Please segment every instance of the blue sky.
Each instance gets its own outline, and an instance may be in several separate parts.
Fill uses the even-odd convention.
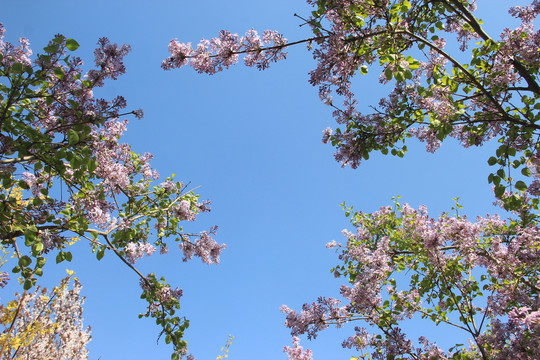
[[[294,13],[307,16],[311,10],[303,0],[255,1],[251,0],[163,1],[57,1],[2,0],[0,18],[6,29],[6,40],[14,42],[20,37],[28,37],[35,54],[57,33],[76,39],[81,46],[77,54],[89,65],[93,60],[92,53],[98,38],[106,36],[113,42],[131,44],[132,52],[126,59],[127,74],[117,81],[107,83],[99,97],[125,96],[131,109],[143,108],[146,118],[131,121],[124,139],[138,152],[151,152],[155,157],[153,164],[163,178],[174,172],[180,180],[196,185],[201,196],[212,200],[213,210],[188,227],[196,232],[219,224],[217,240],[228,244],[219,266],[208,266],[195,261],[183,264],[177,248],[166,256],[155,255],[136,264],[144,273],[153,272],[165,276],[170,283],[183,288],[182,311],[192,323],[186,334],[191,352],[199,359],[215,359],[230,333],[235,336],[229,358],[237,360],[285,359],[282,346],[290,345],[290,336],[279,308],[283,303],[294,309],[321,296],[338,296],[340,282],[332,277],[329,269],[337,263],[337,256],[324,245],[332,240],[342,241],[341,230],[350,226],[338,204],[344,201],[368,213],[390,203],[394,195],[416,207],[424,203],[433,215],[450,210],[457,195],[469,215],[482,215],[493,211],[486,161],[494,147],[466,150],[449,141],[435,154],[425,153],[423,144],[412,141],[405,159],[375,154],[357,170],[344,169],[333,160],[333,148],[321,143],[322,129],[334,125],[330,109],[319,101],[317,90],[308,84],[308,73],[316,64],[303,45],[288,50],[288,58],[263,72],[239,65],[213,76],[201,75],[188,68],[166,72],[160,69],[160,62],[168,56],[167,45],[172,38],[194,43],[217,35],[222,28],[241,34],[250,28],[279,30],[292,42],[311,35]],[[93,327],[89,359],[169,359],[171,347],[155,340],[160,330],[152,322],[136,318],[144,309],[137,277],[110,253],[100,262],[96,261],[87,244],[77,244],[73,263],[67,265],[81,280],[86,301],[84,321]],[[350,327],[323,332],[315,342],[302,341],[302,345],[314,350],[316,360],[347,359],[354,353],[342,350],[339,344],[353,332]],[[482,0],[477,2],[488,29],[496,37],[506,18],[506,1]],[[357,81],[359,101],[367,107],[385,94],[374,75]],[[45,269],[51,276],[42,284],[51,286],[64,274],[65,262],[60,267],[49,263]],[[411,330],[415,337],[422,335],[423,323],[413,323]]]

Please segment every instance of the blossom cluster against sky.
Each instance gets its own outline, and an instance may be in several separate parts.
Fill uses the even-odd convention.
[[[493,211],[491,190],[487,183],[489,147],[467,150],[449,142],[433,155],[425,152],[425,144],[411,143],[405,159],[376,155],[356,169],[342,168],[333,158],[333,148],[320,142],[325,128],[333,125],[331,110],[320,101],[317,90],[308,84],[308,72],[316,65],[304,44],[288,50],[288,58],[262,72],[239,64],[212,77],[186,68],[165,72],[160,67],[171,39],[192,43],[218,35],[222,28],[241,35],[253,27],[261,33],[267,29],[280,31],[290,42],[311,36],[298,15],[307,15],[311,10],[303,0],[262,2],[244,0],[191,2],[179,1],[94,1],[90,2],[3,0],[0,18],[6,29],[6,40],[13,42],[25,36],[36,53],[57,33],[76,39],[81,45],[77,55],[90,65],[98,38],[105,36],[112,42],[131,45],[132,51],[126,58],[127,75],[106,84],[99,96],[110,98],[121,94],[128,102],[128,108],[144,110],[144,120],[131,120],[124,140],[140,153],[151,152],[155,157],[152,163],[164,178],[173,173],[212,201],[212,211],[185,228],[197,232],[219,224],[216,240],[227,245],[219,265],[207,265],[196,261],[183,264],[181,249],[171,249],[168,255],[155,254],[136,263],[144,273],[154,272],[183,289],[182,311],[192,323],[186,334],[190,349],[198,359],[214,359],[230,334],[235,336],[229,357],[240,360],[285,358],[282,347],[291,343],[281,304],[298,310],[304,302],[313,302],[320,296],[337,296],[339,285],[329,270],[337,263],[335,252],[324,247],[330,240],[342,241],[341,230],[349,226],[339,204],[343,201],[365,211],[374,211],[399,195],[413,206],[426,205],[432,214],[449,210],[459,195],[467,213],[480,216]],[[159,329],[150,321],[137,319],[137,314],[145,310],[136,275],[110,254],[98,263],[86,243],[77,244],[73,264],[47,265],[46,271],[57,277],[42,280],[44,286],[51,286],[65,275],[66,266],[75,271],[83,286],[82,295],[86,296],[84,322],[92,326],[91,359],[169,359],[170,349],[163,341],[155,345]],[[313,349],[315,359],[322,360],[353,355],[339,346],[348,333],[340,330],[324,333],[315,341],[302,340],[302,345]],[[478,0],[478,6],[488,30],[497,36],[507,18],[504,0]],[[375,105],[386,89],[377,82],[378,74],[370,73],[356,82],[359,101]],[[411,333],[421,336],[426,328],[413,321]],[[3,300],[10,297],[9,286],[0,293]]]

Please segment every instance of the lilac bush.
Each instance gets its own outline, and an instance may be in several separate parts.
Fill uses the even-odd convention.
[[[191,249],[187,258],[198,257],[207,264],[216,264],[225,245],[219,244],[212,238],[217,228],[199,233],[183,233],[182,228],[183,221],[195,221],[199,214],[210,211],[209,202],[201,200],[181,182],[169,177],[159,184],[159,173],[151,167],[152,154],[139,154],[120,140],[126,129],[128,116],[143,118],[142,110],[125,111],[128,102],[121,96],[108,100],[95,97],[93,91],[125,73],[124,58],[130,51],[130,46],[113,44],[106,38],[99,39],[95,55],[95,68],[86,73],[82,71],[83,60],[71,54],[80,46],[75,40],[58,35],[34,58],[27,39],[21,39],[19,46],[3,41],[4,28],[0,25],[0,216],[0,238],[3,250],[11,252],[17,263],[13,270],[18,276],[23,288],[23,298],[45,272],[45,263],[52,258],[55,262],[73,261],[70,245],[76,240],[86,241],[99,260],[107,253],[113,253],[140,277],[144,299],[148,301],[148,310],[141,315],[155,318],[167,342],[174,345],[173,360],[188,350],[183,335],[190,322],[174,313],[180,308],[181,290],[175,290],[162,279],[158,280],[154,274],[142,275],[134,265],[139,258],[152,255],[159,247],[166,254],[167,243],[174,242]],[[4,287],[10,276],[2,271],[0,285]],[[13,318],[13,324],[22,319]]]
[[[348,281],[340,289],[341,298],[321,298],[297,311],[282,306],[294,345],[284,349],[290,359],[311,359],[313,354],[300,347],[298,336],[305,334],[310,339],[331,325],[340,327],[350,322],[364,322],[341,345],[359,350],[359,358],[384,359],[537,359],[540,346],[540,270],[538,264],[540,231],[538,226],[540,185],[540,86],[538,79],[540,68],[540,34],[535,28],[535,20],[540,12],[540,1],[532,0],[525,6],[511,6],[508,12],[520,24],[513,29],[505,28],[498,37],[488,34],[475,14],[476,0],[306,0],[314,9],[304,23],[311,27],[313,37],[289,43],[282,41],[260,42],[252,29],[243,38],[223,31],[218,39],[204,40],[194,51],[190,44],[171,42],[171,55],[162,66],[167,70],[189,64],[198,71],[212,74],[230,66],[243,54],[247,65],[265,69],[272,60],[282,59],[288,46],[306,43],[318,65],[310,73],[310,84],[318,87],[320,100],[331,108],[337,126],[324,129],[322,141],[336,147],[335,159],[344,166],[358,167],[373,151],[404,157],[410,137],[425,142],[427,151],[435,152],[447,138],[455,138],[465,147],[480,146],[490,141],[499,142],[496,151],[487,161],[494,170],[487,176],[498,204],[508,212],[508,220],[492,215],[470,221],[456,210],[456,215],[443,214],[438,218],[431,218],[424,207],[417,209],[396,203],[369,215],[346,208],[355,232],[344,231],[345,244],[329,243],[326,247],[338,249],[340,263],[332,272]],[[470,344],[444,349],[426,336],[410,339],[401,324],[415,315],[463,331],[470,339]],[[379,82],[391,87],[390,93],[366,111],[354,91],[353,81],[370,71],[380,71]]]
[[[368,328],[356,327],[355,334],[343,342],[343,347],[354,348],[377,359],[396,358],[428,359],[435,355],[443,359],[460,358],[507,359],[511,353],[529,359],[537,350],[540,340],[540,313],[539,309],[540,273],[539,259],[540,231],[536,223],[524,224],[521,220],[505,221],[497,216],[478,217],[475,222],[469,221],[466,216],[443,214],[438,218],[430,217],[425,206],[417,210],[397,203],[392,207],[385,207],[371,214],[349,211],[356,232],[344,231],[345,244],[331,244],[337,250],[341,264],[331,270],[336,277],[344,277],[349,281],[339,289],[343,300],[322,298],[312,305],[305,304],[300,314],[283,306],[286,316],[286,325],[294,337],[306,333],[309,339],[316,337],[318,332],[333,324],[339,327],[346,323],[362,321]],[[472,340],[468,347],[460,345],[447,352],[426,338],[418,340],[408,338],[400,326],[401,322],[416,316],[466,332]],[[379,329],[375,333],[368,329]]]
[[[403,157],[407,150],[406,139],[413,137],[425,142],[427,151],[435,152],[448,136],[460,141],[464,147],[480,146],[487,141],[497,140],[501,143],[495,155],[488,160],[495,169],[488,179],[495,187],[495,196],[502,200],[506,209],[513,210],[521,206],[520,190],[536,196],[539,187],[537,138],[540,127],[536,122],[536,97],[540,90],[536,79],[539,69],[538,51],[540,36],[533,26],[540,9],[540,3],[533,0],[529,6],[513,6],[508,12],[522,23],[515,29],[505,29],[498,40],[485,32],[481,21],[474,16],[475,0],[453,0],[430,1],[422,0],[366,1],[344,0],[307,0],[316,8],[306,22],[312,29],[314,37],[288,43],[278,32],[266,31],[261,42],[255,30],[249,30],[244,37],[222,30],[220,37],[201,41],[194,50],[191,44],[172,40],[169,49],[171,55],[161,66],[167,70],[190,65],[200,72],[213,74],[236,63],[242,54],[246,65],[265,69],[270,63],[286,58],[285,48],[305,42],[317,61],[317,67],[310,72],[310,84],[318,87],[321,100],[331,108],[338,127],[324,129],[323,142],[336,146],[335,158],[344,166],[356,167],[374,151]],[[381,69],[380,82],[394,86],[387,97],[380,100],[372,113],[362,113],[352,87],[352,80],[371,69]],[[448,36],[455,37],[454,43],[470,62],[462,63],[445,48]],[[522,175],[533,179],[528,183],[515,177]],[[341,106],[332,96],[341,99]]]

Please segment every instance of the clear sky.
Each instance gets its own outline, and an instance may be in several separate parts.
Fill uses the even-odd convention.
[[[290,345],[290,336],[279,308],[283,303],[298,311],[304,302],[313,302],[320,296],[338,296],[340,283],[329,273],[338,256],[324,245],[331,240],[342,241],[341,230],[350,226],[338,204],[344,201],[368,213],[390,203],[394,195],[416,207],[424,203],[434,216],[449,210],[458,195],[469,215],[482,215],[494,211],[486,161],[494,147],[464,150],[450,141],[434,154],[425,153],[424,145],[412,141],[405,159],[375,155],[354,171],[334,162],[332,146],[321,144],[322,129],[334,125],[330,109],[319,101],[317,89],[308,85],[308,73],[316,64],[304,45],[289,49],[288,59],[263,72],[239,65],[213,76],[201,75],[189,68],[166,72],[160,69],[160,62],[168,56],[167,45],[172,38],[194,43],[217,35],[222,28],[243,35],[248,28],[280,30],[290,42],[311,36],[295,13],[308,16],[311,10],[302,0],[107,1],[29,0],[0,0],[0,20],[6,28],[6,40],[14,42],[20,37],[28,37],[35,54],[57,33],[76,39],[81,46],[77,54],[89,65],[93,60],[92,52],[99,37],[108,37],[112,42],[130,44],[133,52],[126,58],[127,74],[117,81],[109,82],[98,95],[109,98],[122,94],[132,109],[143,108],[146,118],[131,121],[124,139],[138,152],[149,152],[155,155],[153,166],[165,177],[175,172],[178,179],[196,186],[203,199],[212,199],[212,211],[188,226],[193,231],[205,230],[216,224],[220,226],[216,240],[228,244],[220,265],[207,266],[196,261],[183,263],[177,247],[165,256],[155,255],[137,262],[143,273],[155,272],[183,289],[182,312],[192,323],[186,334],[190,350],[199,360],[215,359],[230,333],[235,337],[229,353],[232,360],[265,360],[284,359],[283,346]],[[51,287],[64,273],[66,266],[77,272],[86,298],[84,321],[93,327],[89,359],[116,360],[169,359],[171,348],[162,341],[156,345],[159,329],[153,322],[136,318],[144,309],[136,275],[110,253],[99,263],[85,243],[76,245],[73,264],[47,265],[44,270],[52,276],[42,283]],[[340,342],[352,334],[352,327],[323,332],[315,342],[302,339],[302,346],[313,349],[317,360],[349,359],[353,352],[341,350]],[[477,3],[488,30],[496,37],[508,18],[505,7],[518,1],[481,0]],[[376,103],[385,92],[373,74],[357,81],[359,100],[365,107]],[[423,322],[411,325],[412,339],[426,333]]]

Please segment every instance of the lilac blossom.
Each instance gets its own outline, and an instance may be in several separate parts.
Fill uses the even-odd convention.
[[[210,232],[204,231],[200,233],[197,240],[193,242],[186,236],[183,237],[183,241],[179,245],[180,250],[183,251],[184,255],[183,262],[191,259],[195,256],[199,257],[205,264],[219,264],[221,252],[226,248],[226,244],[218,244],[211,236],[218,228],[213,228]]]
[[[284,347],[284,351],[287,355],[288,360],[313,360],[313,354],[311,350],[309,349],[304,350],[304,349],[300,344],[300,339],[297,337],[293,337],[293,345],[292,347],[286,346]]]
[[[206,73],[211,75],[223,70],[238,62],[239,54],[245,54],[244,61],[247,66],[256,67],[261,70],[266,69],[271,62],[276,62],[286,58],[286,54],[283,49],[287,46],[287,41],[282,35],[275,31],[266,30],[263,34],[262,39],[255,30],[252,29],[247,31],[244,38],[225,30],[220,31],[219,37],[213,38],[209,40],[203,38],[194,50],[191,43],[179,43],[176,39],[171,41],[168,49],[171,54],[171,56],[162,62],[161,67],[165,70],[169,70],[190,64],[198,73]]]
[[[333,248],[338,247],[341,245],[334,240],[332,240],[332,241],[326,244],[326,248],[330,249]]]
[[[327,144],[329,141],[333,131],[332,130],[330,127],[327,127],[323,132],[322,143]]]
[[[0,24],[0,54],[3,56],[2,63],[5,66],[10,66],[16,63],[21,63],[25,65],[30,65],[31,61],[30,56],[32,55],[32,51],[29,47],[29,43],[28,39],[24,38],[20,38],[19,41],[20,45],[16,47],[12,44],[8,42],[3,41],[5,30],[3,24]]]
[[[3,288],[7,285],[8,281],[9,279],[10,281],[10,277],[8,273],[4,271],[3,271],[1,272],[0,273],[0,287]]]
[[[94,51],[95,59],[95,64],[100,70],[90,70],[87,75],[89,80],[93,81],[96,87],[104,86],[103,80],[109,78],[115,80],[126,71],[123,62],[123,57],[131,51],[131,47],[125,44],[121,46],[110,43],[109,39],[105,38],[100,38],[98,42],[99,47]]]
[[[178,204],[178,205],[173,208],[173,212],[175,216],[181,220],[194,221],[196,217],[195,211],[191,210],[191,202],[188,200],[181,200]]]
[[[345,323],[350,315],[346,307],[339,307],[340,300],[329,298],[320,297],[316,303],[308,304],[303,305],[301,313],[292,310],[285,305],[282,305],[280,310],[286,314],[286,327],[291,328],[291,335],[296,336],[306,333],[309,339],[317,337],[317,333],[322,330],[327,328],[330,324],[334,324],[338,327]]]
[[[183,294],[183,290],[178,288],[177,287],[174,291],[168,286],[164,286],[159,292],[159,298],[162,303],[166,303],[171,301],[173,298],[177,300],[181,299],[180,298]]]
[[[540,45],[540,35],[534,28],[534,20],[540,11],[540,4],[535,0],[530,5],[510,7],[510,14],[523,22],[515,29],[505,29],[498,40],[488,37],[473,14],[477,4],[472,0],[460,5],[437,10],[442,3],[433,6],[434,16],[440,20],[436,37],[431,37],[423,26],[424,17],[413,14],[420,5],[418,1],[407,2],[408,8],[394,20],[393,10],[397,3],[386,1],[373,3],[344,1],[307,2],[318,8],[306,22],[313,30],[315,37],[292,43],[308,42],[318,66],[310,72],[310,84],[318,87],[321,100],[334,109],[333,115],[337,123],[344,126],[331,133],[325,130],[322,142],[336,145],[335,159],[343,165],[355,168],[374,150],[402,157],[406,149],[395,144],[411,136],[425,142],[428,151],[435,152],[447,136],[456,138],[466,147],[479,146],[507,131],[512,125],[514,115],[503,109],[515,108],[520,104],[511,101],[522,96],[512,96],[518,88],[536,92],[540,89],[533,74],[526,76],[527,69],[536,69],[539,64],[537,50]],[[285,57],[283,50],[288,45],[277,32],[265,31],[262,37],[252,29],[242,38],[222,30],[218,38],[201,41],[196,51],[191,52],[191,45],[175,43],[169,47],[171,55],[162,66],[169,70],[189,63],[198,71],[212,74],[237,61],[229,54],[245,54],[245,65],[266,69],[269,63]],[[365,73],[378,59],[383,69],[380,79],[382,83],[395,85],[388,98],[383,98],[372,114],[362,114],[357,109],[358,102],[351,83],[358,72]],[[447,39],[440,35],[454,35],[460,46],[460,51],[466,53],[473,44],[472,63],[462,65],[445,50]],[[490,66],[467,72],[469,66],[475,67],[480,60]],[[426,56],[419,60],[412,58],[415,46]],[[401,45],[393,48],[383,41],[386,37]],[[483,47],[497,41],[501,45],[495,50]],[[451,68],[459,69],[467,75],[452,74]],[[470,84],[478,91],[476,96],[470,96]],[[528,139],[512,140],[525,147]],[[523,124],[534,120],[523,118],[516,122]],[[356,17],[361,13],[362,22]],[[452,80],[440,82],[441,78]]]
[[[39,180],[35,175],[28,172],[24,172],[23,175],[23,179],[31,191],[33,196],[36,197],[40,195],[39,191],[42,187],[42,185],[37,181]]]
[[[150,256],[156,251],[156,247],[151,244],[147,243],[137,243],[129,242],[124,249],[125,253],[126,260],[133,264],[139,259],[145,255]]]

